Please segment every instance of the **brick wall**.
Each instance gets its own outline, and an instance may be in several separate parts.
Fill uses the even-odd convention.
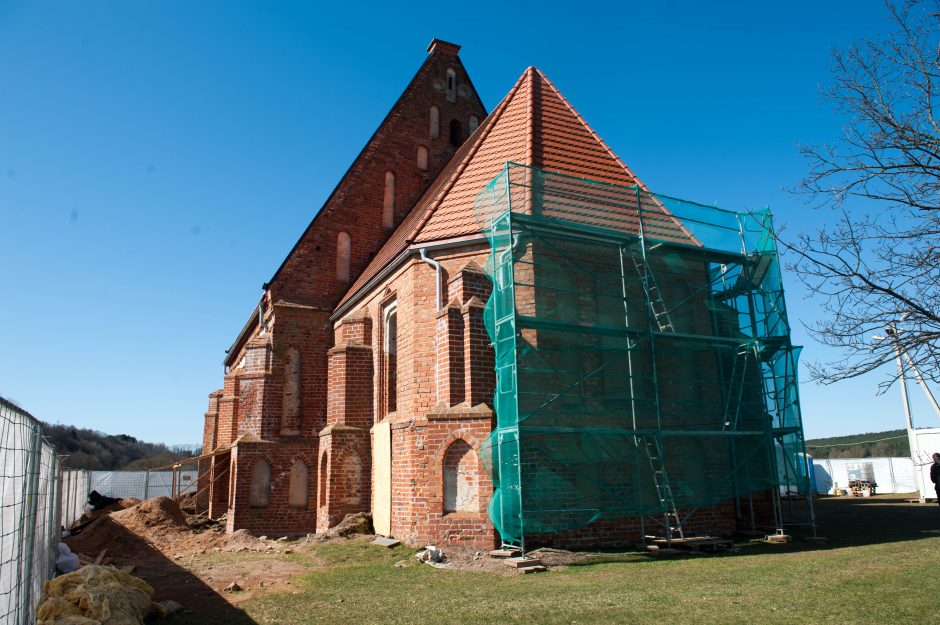
[[[206,414],[203,440],[206,451],[229,447],[240,435],[253,435],[291,450],[300,445],[311,456],[310,483],[316,485],[321,431],[327,426],[329,359],[336,357],[336,371],[360,377],[341,382],[335,379],[333,413],[368,429],[374,417],[373,393],[360,390],[372,382],[372,337],[361,336],[358,346],[345,337],[345,346],[329,351],[339,339],[328,319],[328,313],[449,160],[457,146],[453,145],[448,130],[451,120],[458,119],[464,130],[460,140],[466,139],[470,116],[482,120],[486,113],[458,56],[458,47],[437,41],[414,78],[272,279],[262,300],[263,322],[254,325],[227,361],[230,365],[221,389]],[[275,527],[296,527],[296,519],[306,519],[311,532],[315,523],[316,509],[306,516],[290,510],[283,519],[274,511],[278,498],[265,510],[252,509],[238,499],[246,479],[244,462],[260,452],[244,448],[232,454],[232,496],[215,495],[233,506],[229,527],[262,528],[267,521]],[[427,407],[432,401],[434,355],[429,353],[421,363],[409,358],[405,375],[401,396],[412,402],[418,395]],[[351,236],[349,281],[337,277],[337,237],[341,231]],[[392,228],[384,220],[387,171],[394,175]],[[431,137],[430,112],[433,105],[439,112],[439,134]],[[272,474],[281,475],[285,469],[281,456],[289,451],[268,451],[279,464]],[[360,443],[363,466],[368,480],[369,445]],[[452,91],[447,90],[447,69],[454,69],[456,82]],[[418,147],[427,149],[426,166],[418,166]],[[330,440],[323,453],[329,458],[335,442]],[[355,332],[354,324],[348,324],[346,331]],[[368,506],[369,492],[362,499]],[[427,291],[418,295],[426,301]]]
[[[274,539],[284,535],[295,536],[312,533],[316,525],[316,447],[312,441],[297,440],[292,442],[273,443],[239,441],[231,451],[232,470],[231,490],[227,514],[227,531],[246,529],[257,535],[265,534]],[[260,460],[267,462],[270,468],[270,484],[269,503],[262,507],[251,505],[251,480],[253,465]],[[302,462],[307,470],[306,505],[292,507],[290,498],[292,468],[295,462]]]
[[[458,56],[456,47],[441,45],[434,48],[406,90],[302,237],[270,285],[272,298],[330,307],[334,306],[350,284],[336,281],[335,263],[337,234],[344,231],[351,236],[350,279],[358,276],[394,229],[383,225],[383,209],[387,171],[395,175],[395,199],[394,222],[397,226],[455,152],[447,129],[454,118],[462,124],[464,140],[470,115],[482,120],[486,113]],[[437,138],[431,138],[429,117],[432,105],[438,107],[440,132]],[[446,86],[448,68],[455,70],[457,87],[453,101],[448,97]],[[418,167],[417,154],[419,145],[428,149],[427,170]]]

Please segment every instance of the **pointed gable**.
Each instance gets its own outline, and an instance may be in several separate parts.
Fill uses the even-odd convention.
[[[534,67],[529,67],[502,101],[461,148],[376,257],[359,277],[342,301],[348,300],[397,257],[413,245],[479,234],[480,227],[473,210],[474,199],[481,189],[501,172],[508,161],[537,167],[541,169],[613,184],[646,187],[597,135],[545,75]],[[659,227],[668,237],[688,240],[688,235],[664,208],[660,207],[664,214],[660,221],[669,224]]]
[[[435,39],[428,48],[428,55],[415,75],[276,272],[267,285],[273,301],[283,300],[331,309],[349,288],[348,278],[357,277],[380,250],[419,199],[450,161],[462,137],[453,137],[444,130],[454,123],[460,129],[469,124],[470,118],[483,118],[485,110],[458,55],[459,46]],[[418,152],[424,150],[423,164],[418,165]]]

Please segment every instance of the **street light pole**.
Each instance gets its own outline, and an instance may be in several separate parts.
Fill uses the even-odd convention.
[[[914,430],[910,401],[907,387],[902,348],[897,336],[898,332],[897,325],[893,323],[885,327],[886,334],[890,337],[894,344],[898,369],[898,374],[906,423],[906,427],[914,476],[917,481],[919,501],[925,503],[925,488],[923,482],[923,472],[919,468],[917,463],[920,453],[918,439]],[[875,336],[875,340],[885,340],[885,337]]]

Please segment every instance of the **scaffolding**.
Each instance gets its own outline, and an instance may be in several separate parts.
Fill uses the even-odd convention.
[[[494,401],[498,422],[482,453],[495,485],[488,512],[505,545],[526,549],[526,539],[537,541],[600,521],[634,520],[643,535],[671,540],[685,536],[700,511],[719,504],[733,509],[739,525],[782,531],[790,523],[814,524],[797,386],[798,347],[792,346],[770,211],[738,213],[652,193],[639,186],[620,186],[509,163],[475,198],[474,213],[492,248],[486,270],[494,284],[485,319],[496,353],[497,386]],[[796,510],[790,502],[796,495],[807,498]]]

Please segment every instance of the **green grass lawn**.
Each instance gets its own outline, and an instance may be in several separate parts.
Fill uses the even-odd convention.
[[[664,559],[629,552],[610,554],[603,561],[535,575],[507,577],[493,574],[436,569],[417,562],[408,548],[383,549],[360,542],[323,544],[315,552],[323,565],[293,582],[294,591],[251,600],[239,605],[244,612],[222,621],[228,623],[462,623],[568,623],[757,624],[764,623],[804,625],[810,623],[857,624],[940,623],[940,510],[935,506],[908,505],[895,498],[880,497],[869,499],[829,498],[817,502],[820,533],[831,541],[822,547],[799,541],[787,545],[743,544],[739,553]],[[181,616],[179,623],[207,623],[205,615],[194,614]],[[392,566],[400,560],[408,561],[403,568]]]

